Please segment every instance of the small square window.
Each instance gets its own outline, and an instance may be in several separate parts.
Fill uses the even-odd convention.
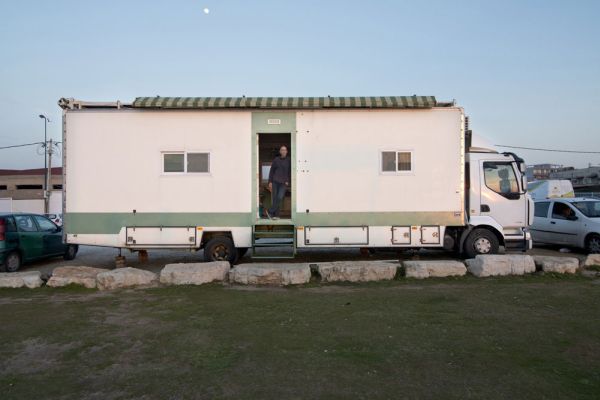
[[[411,151],[381,151],[381,172],[388,173],[390,172],[394,173],[401,172],[413,172],[413,155]]]
[[[382,171],[385,172],[396,172],[396,152],[384,151],[381,158],[382,162]]]
[[[412,156],[411,152],[399,152],[397,153],[398,159],[398,171],[404,171],[402,172],[411,171],[412,169]]]
[[[180,172],[185,172],[184,167],[184,163],[185,153],[168,153],[163,155],[163,171],[167,173]]]
[[[196,173],[209,173],[209,153],[187,153],[187,172]]]

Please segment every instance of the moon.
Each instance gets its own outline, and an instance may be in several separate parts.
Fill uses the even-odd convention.
[[[210,12],[209,8],[204,8],[203,10],[204,14],[209,14]]]

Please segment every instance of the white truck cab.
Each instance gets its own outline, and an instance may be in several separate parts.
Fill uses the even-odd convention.
[[[527,183],[525,175],[525,165],[523,160],[513,153],[500,153],[488,144],[475,146],[471,145],[466,155],[466,183],[467,187],[466,204],[468,228],[460,234],[460,247],[467,256],[474,256],[478,254],[492,254],[498,251],[499,246],[503,246],[507,249],[526,251],[532,247],[532,242],[528,227],[533,221],[533,202],[527,191]]]

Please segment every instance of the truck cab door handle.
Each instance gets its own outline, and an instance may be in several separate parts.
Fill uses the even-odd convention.
[[[481,204],[480,207],[480,212],[490,212],[490,208],[489,205],[485,204]]]
[[[549,222],[552,224],[556,224],[556,222],[554,221]]]

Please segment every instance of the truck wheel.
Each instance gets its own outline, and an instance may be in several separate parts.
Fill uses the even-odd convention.
[[[11,252],[6,256],[5,260],[4,269],[8,272],[16,272],[21,266],[21,257],[19,253],[15,252]]]
[[[593,234],[587,239],[586,244],[586,249],[588,253],[592,254],[596,254],[600,253],[600,235],[596,234]]]
[[[75,259],[76,256],[78,251],[78,245],[75,245],[71,244],[70,246],[69,244],[63,256],[64,259],[67,260],[71,260]]]
[[[464,248],[465,253],[469,258],[473,258],[477,255],[484,254],[494,254],[498,253],[499,247],[499,243],[498,239],[494,233],[486,229],[478,228],[471,232],[465,241]]]
[[[232,264],[237,263],[238,256],[238,252],[234,245],[233,241],[229,237],[220,236],[219,237],[215,237],[209,240],[204,247],[204,257],[205,261],[209,262],[214,261],[228,261]]]

